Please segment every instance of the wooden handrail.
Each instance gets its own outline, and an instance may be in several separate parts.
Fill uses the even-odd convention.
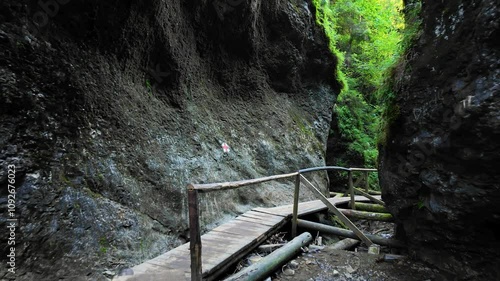
[[[191,266],[191,281],[202,281],[202,262],[201,258],[202,250],[200,228],[199,222],[198,193],[205,193],[215,191],[236,189],[242,187],[266,182],[270,181],[295,177],[295,184],[294,201],[292,225],[292,235],[296,236],[299,189],[301,181],[303,181],[301,174],[318,171],[333,170],[348,171],[351,178],[352,171],[362,171],[364,172],[377,171],[376,169],[366,168],[348,168],[336,166],[326,166],[322,167],[317,167],[302,169],[292,173],[270,176],[253,179],[227,182],[204,184],[191,184],[187,185],[188,193],[189,219],[190,231],[190,244]],[[361,236],[368,246],[372,242],[361,234]],[[354,191],[351,179],[350,184],[351,191]],[[328,207],[332,207],[327,204]]]
[[[350,220],[331,203],[328,200],[311,182],[301,175],[300,178],[301,182],[305,184],[306,187],[318,196],[318,197],[328,208],[331,211],[345,224],[355,233],[360,240],[364,242],[368,246],[370,246],[374,243],[362,233]]]
[[[318,171],[328,170],[332,170],[351,171],[377,171],[377,169],[369,168],[348,168],[337,166],[325,166],[321,167],[317,167],[302,169],[301,168],[298,172],[302,174],[307,173]]]
[[[247,180],[236,181],[219,183],[205,184],[188,184],[188,190],[196,190],[201,193],[210,192],[220,190],[228,190],[255,184],[286,178],[294,177],[294,176],[298,175],[298,172],[284,174],[280,175],[276,175]]]

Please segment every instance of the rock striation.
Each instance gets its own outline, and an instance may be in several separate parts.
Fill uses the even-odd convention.
[[[16,237],[17,280],[50,280],[69,279],[102,280],[120,268],[136,264],[188,241],[186,186],[189,182],[202,183],[237,180],[290,172],[300,168],[323,165],[333,103],[340,87],[334,75],[337,59],[330,53],[325,33],[315,22],[314,8],[310,1],[244,0],[233,1],[153,0],[144,1],[60,0],[1,0],[0,5],[0,209],[7,212],[8,165],[15,165],[16,194],[15,213],[19,221]],[[293,182],[277,182],[240,190],[201,196],[202,224],[205,229],[253,207],[292,203]],[[319,173],[314,179],[326,189],[326,176]],[[2,265],[0,279],[11,278]],[[7,251],[6,236],[2,236],[2,250]],[[226,154],[221,147],[224,142],[231,147]],[[6,220],[2,215],[0,227],[5,228]],[[307,199],[312,195],[304,193],[302,198]]]

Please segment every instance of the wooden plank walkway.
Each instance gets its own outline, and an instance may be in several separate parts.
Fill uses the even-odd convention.
[[[256,208],[237,217],[231,221],[221,225],[201,236],[202,242],[202,262],[203,276],[208,280],[215,280],[218,276],[244,257],[260,244],[268,239],[289,221],[292,216],[293,204],[270,208]],[[113,281],[190,281],[190,262],[189,243],[186,243],[164,254],[133,267],[133,275],[123,276],[116,276]],[[324,210],[328,208],[319,200],[299,203],[298,210],[300,216]],[[336,205],[349,202],[350,197],[334,197],[328,199],[332,204]],[[368,201],[364,196],[356,196],[356,201]]]

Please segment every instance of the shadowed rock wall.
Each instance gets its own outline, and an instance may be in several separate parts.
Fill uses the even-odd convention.
[[[189,182],[203,183],[236,180],[289,172],[300,168],[323,165],[332,107],[339,86],[334,75],[336,59],[329,51],[323,30],[315,24],[314,9],[309,1],[159,1],[49,0],[45,1],[1,0],[0,5],[0,175],[2,213],[7,211],[7,193],[8,165],[15,165],[16,214],[20,221],[16,232],[17,280],[56,280],[60,278],[75,280],[99,280],[104,278],[103,272],[140,263],[188,240],[186,187]],[[291,203],[293,183],[283,181],[232,191],[201,196],[202,224],[206,228],[256,206],[267,206]],[[6,236],[2,236],[2,264],[9,250]],[[326,189],[326,176],[318,173],[314,180]],[[231,151],[225,154],[220,147],[224,141],[230,145]],[[12,278],[2,265],[1,278]],[[0,227],[5,228],[6,219],[2,216]],[[304,193],[302,199],[312,198],[310,194]]]
[[[399,115],[390,128],[390,137],[381,148],[380,165],[380,179],[383,190],[383,198],[399,223],[399,236],[406,238],[413,254],[449,272],[451,281],[455,278],[466,280],[498,280],[499,272],[498,266],[500,249],[500,177],[498,166],[500,159],[500,116],[499,23],[499,1],[455,1],[422,1],[423,32],[415,45],[400,66],[401,70],[395,78]]]

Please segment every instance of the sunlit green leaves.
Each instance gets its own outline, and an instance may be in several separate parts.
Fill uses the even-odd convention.
[[[367,166],[375,166],[377,157],[377,132],[386,99],[383,95],[376,95],[377,91],[382,85],[388,74],[388,69],[398,60],[403,50],[401,43],[403,39],[404,21],[402,0],[339,0],[333,1],[313,0],[317,10],[317,20],[325,29],[326,33],[330,40],[330,50],[342,58],[339,73],[344,76],[344,82],[346,86],[338,98],[336,107],[336,113],[338,120],[339,133],[344,141],[349,143],[349,149],[361,156]]]

